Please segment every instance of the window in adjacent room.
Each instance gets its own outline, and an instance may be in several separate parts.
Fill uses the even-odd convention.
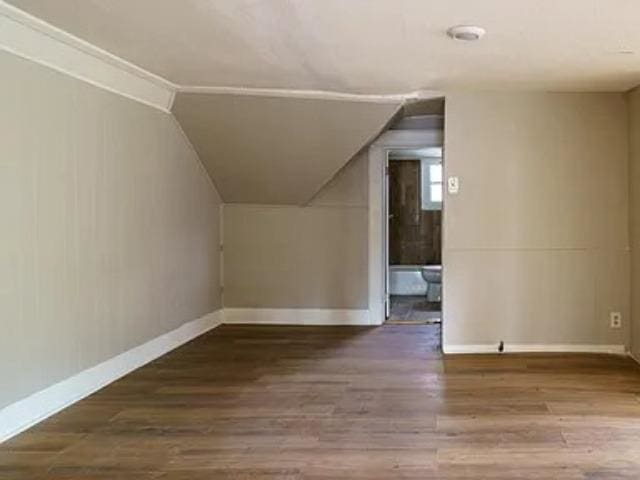
[[[440,160],[434,161],[434,159],[422,159],[422,210],[442,210],[443,183],[443,179],[442,164]]]

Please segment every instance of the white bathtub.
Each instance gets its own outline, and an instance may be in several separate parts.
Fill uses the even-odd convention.
[[[424,280],[421,273],[422,265],[390,265],[389,270],[390,295],[426,295],[428,285]],[[430,300],[435,301],[440,295],[439,288],[433,288],[429,295],[436,298]]]
[[[393,295],[426,295],[427,289],[427,284],[422,277],[421,272],[421,266],[417,265],[391,265],[389,268],[390,294]]]

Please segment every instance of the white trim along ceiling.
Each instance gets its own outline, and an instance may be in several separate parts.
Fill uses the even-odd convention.
[[[370,94],[358,94],[317,90],[271,88],[254,88],[219,86],[182,86],[165,79],[34,16],[4,1],[0,0],[0,51],[4,51],[17,55],[105,89],[167,112],[171,110],[176,93],[191,93],[233,95],[240,95],[349,101],[398,104],[406,101],[433,97],[433,91],[416,91],[403,94],[376,95]]]
[[[175,116],[182,130],[198,155],[224,202],[290,205],[306,205],[350,159],[381,132],[405,102],[434,97],[434,91],[412,92],[405,95],[376,95],[292,89],[180,86],[42,20],[4,1],[0,0],[0,51],[16,55],[80,80]],[[247,176],[246,171],[252,171],[255,175]]]

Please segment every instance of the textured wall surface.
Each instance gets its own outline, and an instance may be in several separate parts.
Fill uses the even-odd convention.
[[[308,207],[267,206],[261,205],[224,205],[224,245],[225,307],[288,308],[368,308],[367,251],[368,219],[367,200],[368,163],[366,154],[361,154],[353,159],[314,199]]]
[[[635,359],[640,359],[640,89],[636,88],[628,94],[629,108],[629,146],[630,170],[629,174],[630,196],[630,226],[631,265],[631,349]]]
[[[3,87],[0,91],[0,130],[2,134],[0,161],[0,229],[2,236],[0,255],[0,407],[8,404],[219,308],[219,197],[182,133],[169,115],[6,53],[0,53]]]
[[[460,93],[447,96],[445,128],[445,174],[460,176],[460,194],[446,197],[444,220],[444,265],[445,343],[453,345],[507,343],[552,344],[628,344],[629,333],[628,164],[627,112],[624,94],[542,94]],[[616,330],[609,327],[609,311],[621,311],[624,319],[623,328]]]

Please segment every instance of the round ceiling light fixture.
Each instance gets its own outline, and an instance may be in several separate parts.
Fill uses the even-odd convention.
[[[452,38],[456,40],[467,41],[476,41],[481,39],[487,32],[482,27],[470,25],[460,25],[452,27],[447,30],[447,34]]]

